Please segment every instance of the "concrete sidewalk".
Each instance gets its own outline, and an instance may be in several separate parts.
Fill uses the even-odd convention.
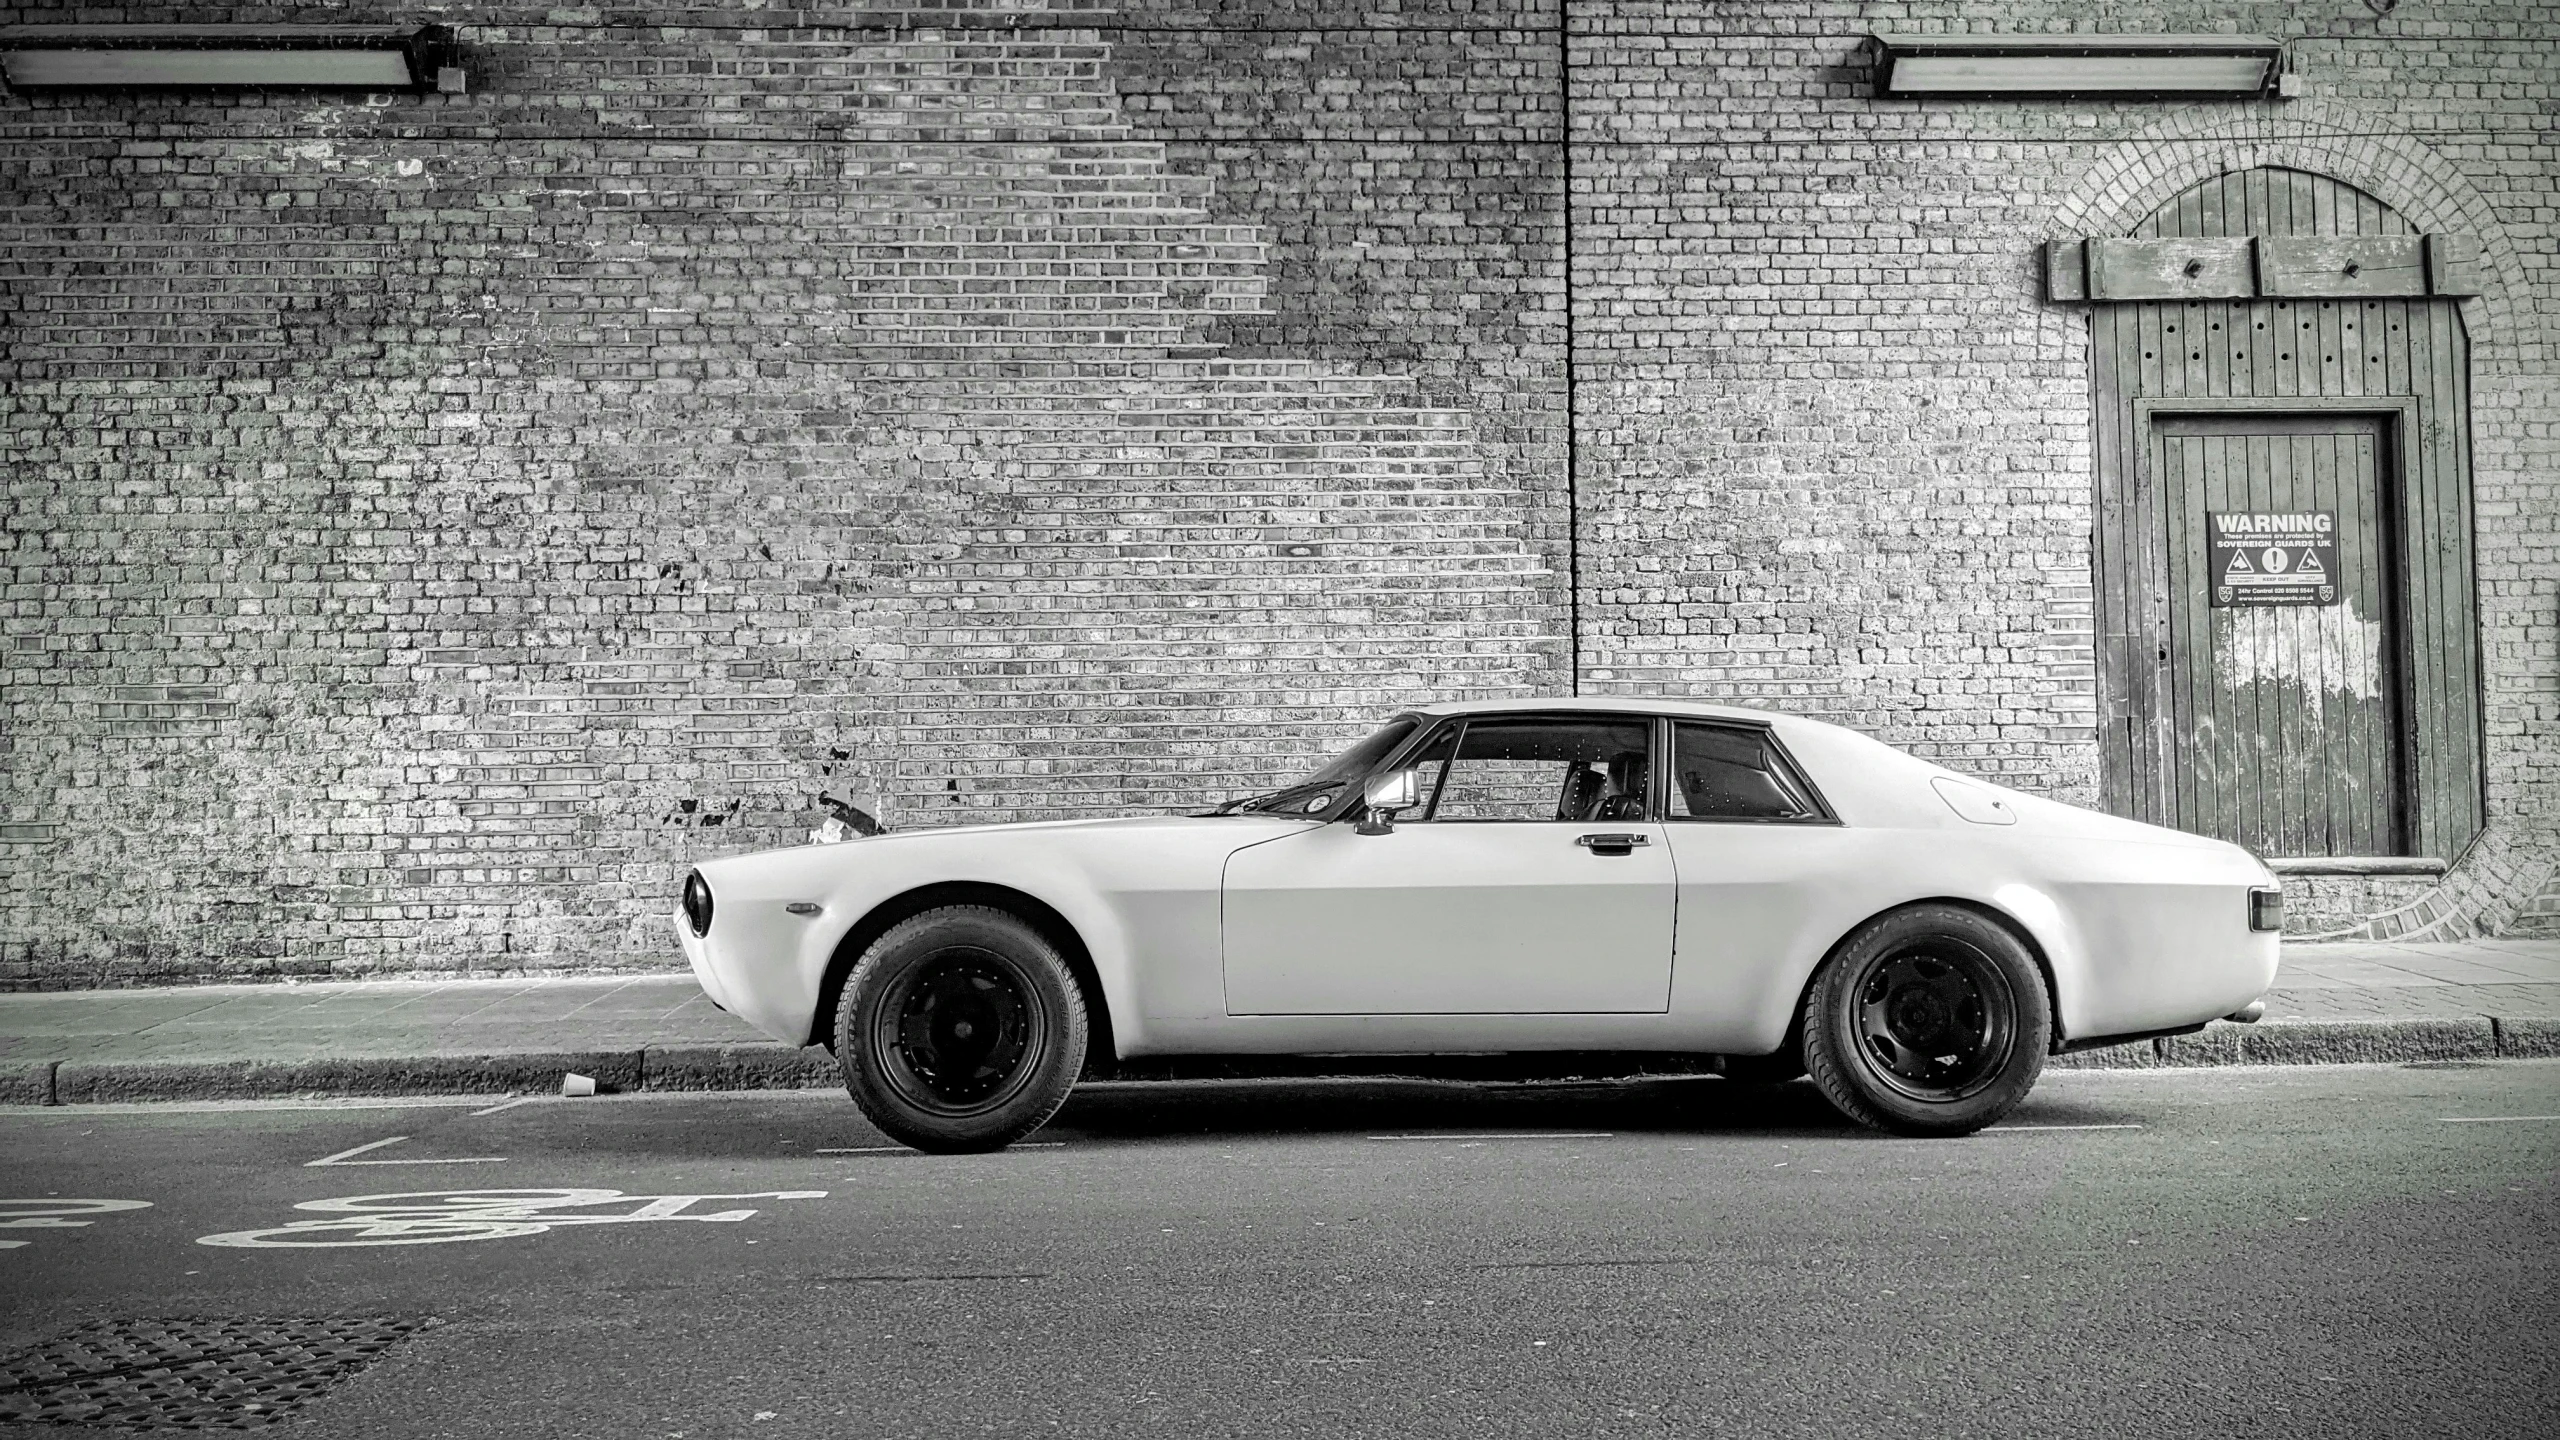
[[[710,1005],[687,974],[564,979],[274,984],[0,995],[0,1103],[39,1104],[258,1096],[553,1091],[572,1069],[617,1089],[751,1089],[839,1083],[827,1052],[778,1046]],[[2459,944],[2307,944],[2290,946],[2264,1021],[2252,1027],[2217,1023],[2202,1034],[2059,1057],[2054,1065],[2085,1067],[2444,1060],[2560,1055],[2560,940],[2486,940]]]

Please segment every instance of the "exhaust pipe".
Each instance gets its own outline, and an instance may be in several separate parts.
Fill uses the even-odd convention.
[[[2244,1024],[2253,1024],[2260,1020],[2265,1013],[2266,1007],[2264,1000],[2259,998],[2223,1018],[2229,1021]]]

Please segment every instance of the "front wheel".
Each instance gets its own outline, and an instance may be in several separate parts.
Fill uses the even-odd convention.
[[[2051,1036],[2051,1005],[2033,957],[2009,930],[1978,912],[1949,905],[1922,905],[1877,918],[1850,938],[1818,974],[1805,1002],[1804,1055],[1808,1072],[1829,1100],[1849,1118],[1877,1129],[1913,1136],[1963,1136],[1995,1123],[2023,1099],[2038,1077]]]
[[[1063,1103],[1083,1065],[1087,1026],[1081,991],[1061,956],[1036,930],[1010,913],[986,907],[956,906],[920,913],[889,929],[858,960],[846,986],[835,1022],[835,1052],[849,1092],[867,1117],[893,1140],[937,1154],[998,1151],[1044,1124]]]

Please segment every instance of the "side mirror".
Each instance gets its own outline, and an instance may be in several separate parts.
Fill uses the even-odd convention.
[[[1372,777],[1364,788],[1363,799],[1368,812],[1357,828],[1358,834],[1375,835],[1391,833],[1393,813],[1419,805],[1421,797],[1421,772],[1416,769],[1402,769]]]

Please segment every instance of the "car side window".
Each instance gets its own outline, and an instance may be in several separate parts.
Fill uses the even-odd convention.
[[[1681,722],[1674,725],[1670,820],[1813,821],[1827,818],[1809,788],[1794,771],[1767,732],[1758,728]]]
[[[1646,818],[1651,724],[1642,718],[1604,720],[1501,718],[1467,721],[1424,818],[1442,822],[1640,820]]]

